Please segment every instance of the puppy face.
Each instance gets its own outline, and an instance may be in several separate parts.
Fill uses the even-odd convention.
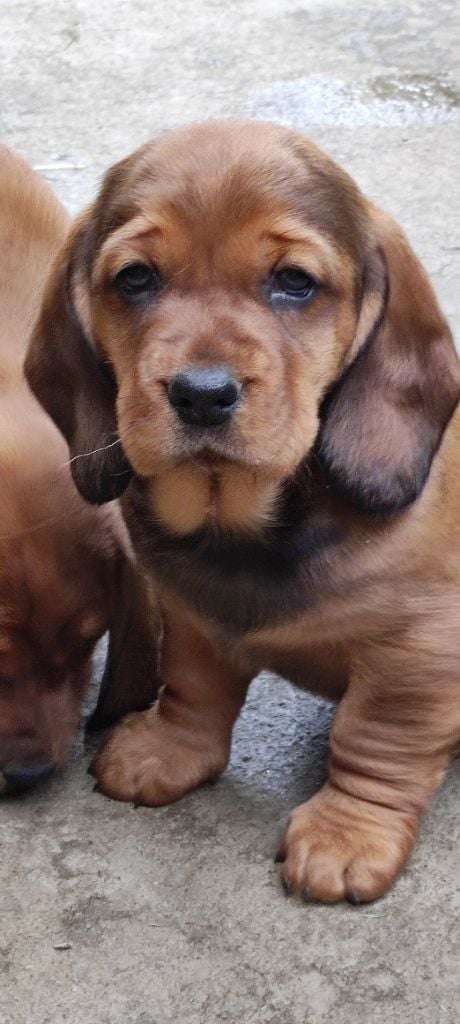
[[[110,362],[118,385],[118,432],[134,472],[152,481],[152,498],[159,515],[174,529],[190,530],[213,518],[225,525],[248,525],[269,514],[279,482],[294,472],[317,438],[319,405],[329,384],[337,375],[355,338],[359,307],[360,265],[367,236],[356,228],[364,217],[362,201],[352,183],[313,150],[274,128],[261,138],[252,126],[220,126],[218,148],[212,126],[164,138],[134,164],[108,213],[112,229],[101,244],[91,271],[86,316],[99,354]]]
[[[313,452],[337,489],[360,510],[393,515],[416,498],[424,483],[434,454],[460,394],[458,364],[450,334],[423,271],[395,223],[368,204],[350,178],[311,144],[293,132],[265,124],[225,122],[191,126],[160,138],[109,171],[95,205],[83,215],[55,269],[25,367],[30,383],[69,441],[71,453],[92,452],[90,458],[72,463],[73,476],[84,497],[98,503],[122,492],[132,470],[145,481],[153,516],[174,533],[188,533],[208,525],[239,530],[258,530],[277,513],[277,499],[286,481]]]

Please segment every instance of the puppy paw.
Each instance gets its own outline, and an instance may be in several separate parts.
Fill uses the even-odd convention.
[[[364,801],[340,792],[326,785],[317,795],[293,811],[276,860],[284,861],[281,878],[287,893],[296,892],[306,900],[334,903],[345,899],[355,904],[369,902],[384,895],[406,862],[414,843],[417,821],[414,816]]]
[[[174,726],[163,719],[157,707],[147,711],[130,715],[123,720],[97,754],[91,763],[89,771],[97,779],[96,788],[113,799],[132,802],[137,806],[161,806],[177,801],[184,795],[204,782],[215,778],[226,768],[229,752],[210,736],[204,739]]]

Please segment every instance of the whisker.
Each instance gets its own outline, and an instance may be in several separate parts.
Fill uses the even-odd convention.
[[[78,454],[72,457],[68,462],[64,463],[62,468],[66,466],[69,466],[78,459],[87,458],[98,453],[106,451],[115,446],[121,444],[121,440],[118,438],[113,442],[107,445],[98,448],[92,451],[85,453]]]

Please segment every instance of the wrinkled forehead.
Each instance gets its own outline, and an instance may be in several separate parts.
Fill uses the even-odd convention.
[[[169,133],[149,144],[109,172],[97,205],[99,246],[116,230],[141,216],[148,222],[177,223],[192,235],[215,240],[245,224],[265,222],[275,225],[287,217],[292,227],[312,229],[355,259],[359,259],[365,240],[367,219],[364,200],[352,180],[312,144],[296,133],[271,124],[222,122],[196,126]]]

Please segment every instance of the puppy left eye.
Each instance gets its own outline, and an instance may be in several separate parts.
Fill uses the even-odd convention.
[[[296,266],[289,266],[276,271],[272,278],[271,293],[272,299],[288,300],[290,299],[299,302],[304,302],[312,298],[318,287],[316,280],[309,274]]]
[[[133,301],[149,298],[156,294],[160,289],[162,284],[162,280],[159,272],[156,267],[137,262],[137,263],[128,264],[119,271],[114,279],[114,283],[119,293],[126,299]]]

